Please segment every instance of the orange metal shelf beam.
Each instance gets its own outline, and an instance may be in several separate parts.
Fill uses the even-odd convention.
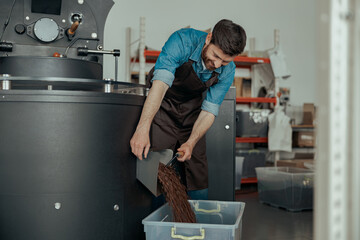
[[[147,56],[155,57],[158,57],[160,53],[160,51],[148,50],[144,50],[144,54],[145,58]]]
[[[256,63],[270,63],[270,59],[268,58],[249,57],[243,56],[237,56],[238,57],[235,57],[234,61],[235,63],[238,62]]]
[[[242,97],[240,98],[236,98],[236,103],[248,103],[252,102],[267,103],[276,103],[276,98],[265,98],[257,97],[259,98],[246,97]]]
[[[236,58],[235,56],[234,63],[238,66],[250,66],[257,63],[270,63],[270,59],[268,58],[247,57],[245,56],[237,56]],[[149,57],[150,58],[145,60],[149,62],[154,62],[154,57],[156,62],[156,58],[159,56],[160,52],[161,51],[151,50],[144,50],[144,55],[145,57]]]
[[[253,178],[245,178],[241,179],[241,184],[252,183],[257,183],[258,181],[256,177],[251,177]]]
[[[268,142],[268,138],[266,137],[236,137],[236,143],[266,143]]]

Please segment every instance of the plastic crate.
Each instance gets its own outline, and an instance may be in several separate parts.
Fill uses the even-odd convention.
[[[192,208],[196,216],[197,223],[179,223],[173,222],[173,217],[172,210],[167,203],[152,213],[142,221],[147,240],[159,240],[180,239],[184,239],[229,240],[241,240],[242,224],[242,217],[246,203],[240,202],[210,201],[200,200],[189,200]]]
[[[313,209],[313,195],[314,171],[305,169],[289,167],[258,167],[256,170],[258,182],[258,190],[260,202],[266,203],[276,207],[281,207],[291,211],[297,211]]]
[[[268,115],[270,114],[270,110],[268,109],[252,109],[250,110],[246,110],[236,111],[236,136],[239,137],[267,137],[268,135]]]
[[[255,167],[265,167],[266,163],[266,152],[261,150],[254,149],[250,149],[248,150],[240,150],[236,151],[236,157],[242,157],[244,158],[242,162],[240,160],[236,162],[236,164],[242,164],[241,170],[241,178],[245,178],[256,177]]]

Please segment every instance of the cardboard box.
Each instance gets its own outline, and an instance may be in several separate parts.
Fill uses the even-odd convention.
[[[233,84],[236,88],[236,98],[242,97],[242,88],[243,78],[239,77],[235,77],[234,80]]]
[[[313,103],[304,103],[303,106],[303,125],[312,125],[314,124],[315,114],[315,107]]]
[[[313,131],[301,131],[297,132],[293,132],[293,146],[296,147],[314,147],[315,145],[315,132]]]
[[[293,159],[306,159],[313,160],[314,158],[314,153],[301,153],[297,152],[296,154],[295,152],[295,155]]]
[[[242,86],[242,97],[252,97],[251,90],[252,92],[251,87],[251,79],[243,79]]]
[[[290,160],[278,160],[277,162],[277,166],[280,167],[280,166],[285,167],[290,167],[303,168],[307,169],[308,167],[305,166],[305,163],[310,163],[308,164],[314,165],[314,160],[312,159],[294,159]]]

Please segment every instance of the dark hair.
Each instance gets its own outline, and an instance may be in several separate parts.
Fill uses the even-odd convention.
[[[214,27],[212,33],[212,37],[210,42],[218,47],[226,54],[230,56],[235,56],[243,52],[246,44],[246,34],[244,29],[240,25],[236,24],[229,20],[223,19],[218,22]]]

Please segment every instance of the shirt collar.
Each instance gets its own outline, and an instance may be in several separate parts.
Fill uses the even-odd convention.
[[[197,63],[199,67],[201,65],[203,70],[201,71],[203,72],[207,72],[211,73],[213,72],[207,69],[206,69],[205,65],[201,57],[201,53],[203,48],[205,44],[206,36],[208,35],[203,35],[205,36],[202,36],[198,45],[194,51],[189,58],[191,60]],[[215,69],[214,71],[220,74],[222,70],[222,67]]]

